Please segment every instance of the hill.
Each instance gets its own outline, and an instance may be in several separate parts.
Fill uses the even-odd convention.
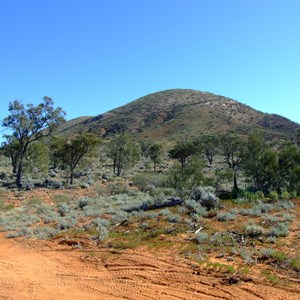
[[[131,133],[140,138],[148,138],[156,140],[167,139],[171,141],[183,138],[194,138],[202,134],[212,134],[229,131],[232,131],[239,134],[246,135],[256,128],[264,131],[268,139],[293,139],[300,125],[284,117],[278,115],[263,113],[232,99],[210,93],[187,89],[173,89],[150,94],[145,96],[120,107],[94,117],[84,117],[69,121],[61,128],[61,132],[66,134],[74,132],[92,132],[99,136],[106,137],[111,136],[119,132],[126,131]]]

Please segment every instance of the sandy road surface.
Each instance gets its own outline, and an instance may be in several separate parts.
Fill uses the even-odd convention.
[[[57,249],[46,251],[34,248],[6,239],[0,236],[0,299],[15,299],[19,300],[34,299],[42,300],[59,299],[134,299],[138,300],[149,299],[232,299],[273,299],[300,299],[300,293],[282,290],[267,286],[255,284],[251,282],[241,282],[232,285],[224,283],[224,278],[209,276],[197,271],[187,264],[170,257],[159,254],[155,256],[141,251],[131,251],[120,254],[109,254],[104,248],[98,252],[87,252],[75,250],[71,251],[57,251]]]

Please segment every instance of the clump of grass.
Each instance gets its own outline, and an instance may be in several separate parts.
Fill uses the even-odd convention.
[[[289,266],[294,270],[299,273],[300,271],[300,256],[296,256],[298,257],[295,257],[289,260]]]
[[[34,197],[30,199],[28,199],[25,203],[25,205],[35,207],[33,206],[38,206],[42,204],[43,204],[43,200],[39,197]]]
[[[277,276],[273,274],[269,271],[267,270],[263,270],[261,273],[263,277],[267,280],[272,284],[275,285],[279,284],[280,280]]]
[[[211,262],[207,261],[205,262],[201,262],[206,265],[206,267],[214,270],[219,272],[223,272],[231,274],[235,273],[235,269],[234,266],[230,265],[223,264],[218,262]]]
[[[248,265],[252,265],[257,263],[257,259],[254,255],[254,253],[250,250],[246,248],[242,247],[237,250],[237,251],[239,255],[243,258],[244,262]]]
[[[287,260],[288,259],[288,255],[285,252],[281,251],[273,251],[271,254],[271,258],[275,260],[277,262],[281,263]]]
[[[4,204],[6,203],[2,200],[0,200],[0,211],[5,211],[10,210],[14,208],[14,204]]]
[[[59,195],[55,195],[53,198],[53,201],[58,205],[62,203],[69,204],[72,202],[72,198],[69,196],[65,194],[57,194]]]

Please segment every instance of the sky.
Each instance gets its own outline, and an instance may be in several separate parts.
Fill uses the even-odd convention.
[[[39,104],[46,95],[54,100],[55,106],[61,106],[67,113],[67,119],[83,116],[100,114],[153,92],[175,88],[186,88],[210,92],[232,98],[264,112],[280,114],[300,124],[300,0],[239,0],[213,0],[209,1],[195,0],[89,0],[0,0],[0,120],[7,116],[9,102],[17,99],[25,103]]]

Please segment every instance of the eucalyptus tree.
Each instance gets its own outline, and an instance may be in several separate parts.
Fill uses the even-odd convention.
[[[128,134],[124,133],[120,133],[115,136],[110,142],[108,146],[108,155],[113,161],[113,173],[120,177],[122,171],[127,167],[134,164],[139,158],[139,147],[132,139]]]
[[[199,152],[202,152],[208,161],[211,166],[212,164],[214,159],[218,152],[218,140],[216,136],[210,135],[203,135],[194,142]]]
[[[243,163],[243,168],[246,176],[252,179],[253,185],[256,190],[260,190],[266,193],[273,189],[277,179],[278,164],[278,160],[277,153],[271,149],[271,148],[266,142],[261,132],[255,130],[248,138],[245,149],[245,153]]]
[[[277,186],[279,191],[287,190],[289,192],[294,192],[298,190],[300,185],[300,150],[298,146],[292,143],[287,143],[283,145],[278,154],[278,175]]]
[[[163,153],[163,149],[162,145],[158,144],[154,143],[156,144],[152,144],[149,148],[149,156],[152,161],[153,161],[154,167],[154,172],[157,172],[157,164],[161,162],[162,157]]]
[[[169,152],[169,157],[176,159],[180,162],[182,169],[188,163],[188,159],[197,153],[198,150],[195,144],[196,143],[188,142],[186,143],[179,143],[174,146]]]
[[[53,143],[51,146],[52,154],[54,158],[59,160],[62,164],[68,168],[69,174],[70,184],[73,184],[74,174],[75,169],[81,160],[99,144],[100,140],[93,134],[89,133],[84,133],[86,134],[82,134],[67,138],[61,137],[55,138]]]
[[[219,145],[220,149],[223,154],[225,162],[232,171],[233,173],[233,192],[235,193],[239,190],[238,186],[237,177],[238,172],[242,167],[243,160],[244,158],[245,148],[245,144],[243,140],[239,137],[235,135],[229,134],[224,134],[220,136],[219,137]]]
[[[2,126],[6,128],[10,131],[10,134],[4,135],[8,143],[14,142],[17,150],[16,157],[17,157],[15,169],[16,173],[16,184],[21,187],[24,168],[24,161],[30,145],[36,141],[43,139],[45,137],[51,136],[55,128],[61,124],[64,120],[65,113],[60,107],[56,108],[53,107],[54,103],[52,99],[48,97],[44,97],[43,102],[35,106],[32,104],[28,104],[25,106],[19,101],[10,102],[9,107],[9,115],[2,122]]]

